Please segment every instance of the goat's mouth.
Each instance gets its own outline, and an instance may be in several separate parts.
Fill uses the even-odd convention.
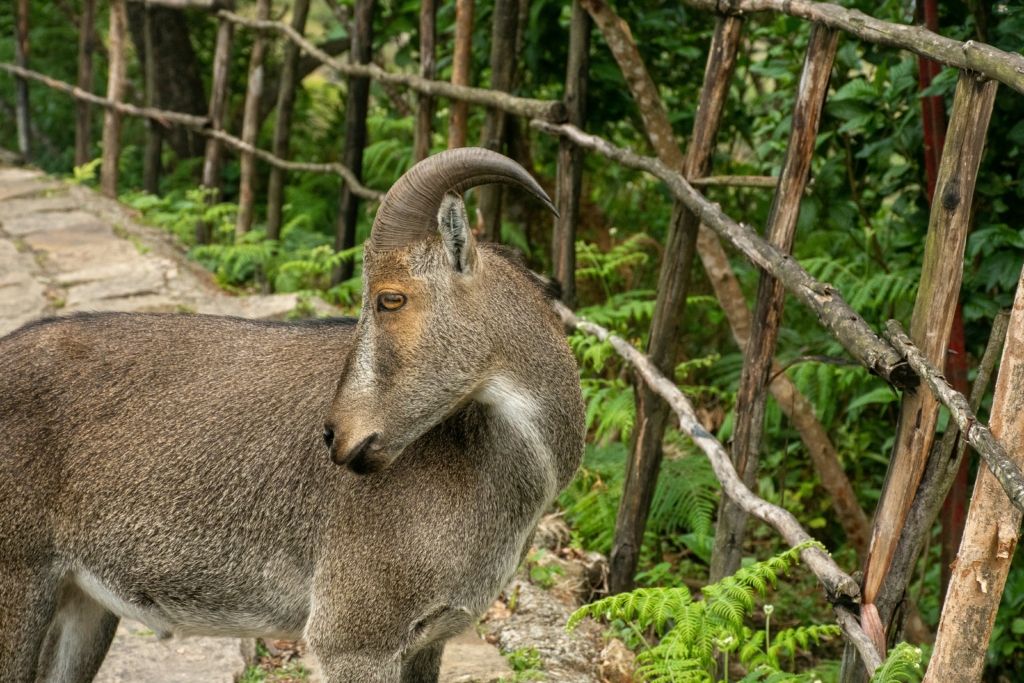
[[[343,453],[333,443],[330,452],[332,461],[339,465],[347,466],[353,472],[357,474],[368,474],[379,471],[389,464],[390,460],[379,444],[378,433],[372,433],[360,441]]]

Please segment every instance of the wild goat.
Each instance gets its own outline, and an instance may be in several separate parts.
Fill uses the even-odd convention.
[[[6,683],[83,683],[93,680],[122,616],[139,620],[161,635],[306,637],[329,683],[407,683],[437,681],[443,643],[475,622],[514,575],[540,515],[576,472],[584,448],[584,414],[577,367],[540,281],[498,246],[476,243],[459,193],[479,183],[503,183],[523,188],[551,208],[549,198],[527,172],[506,157],[480,149],[459,149],[427,158],[400,179],[382,201],[365,247],[361,317],[277,324],[195,315],[91,314],[29,324],[0,341],[0,677]]]

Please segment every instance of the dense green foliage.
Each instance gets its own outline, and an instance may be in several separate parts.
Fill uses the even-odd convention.
[[[876,330],[891,316],[907,323],[915,296],[929,212],[916,56],[842,36],[796,239],[795,255],[814,275],[835,285]],[[267,242],[261,221],[268,168],[261,164],[254,232],[236,241],[232,228],[239,164],[228,156],[223,203],[210,207],[196,186],[199,162],[165,153],[160,197],[140,194],[144,124],[128,118],[123,134],[122,179],[125,201],[142,211],[146,219],[173,232],[191,255],[214,271],[221,285],[243,291],[313,292],[344,306],[356,304],[359,276],[332,289],[329,275],[340,259],[361,259],[360,248],[336,255],[332,250],[340,182],[334,175],[290,174],[281,239]],[[672,199],[658,181],[591,155],[587,157],[577,271],[580,312],[644,348]],[[792,379],[814,405],[866,510],[875,508],[888,462],[899,399],[884,383],[858,367],[819,360],[846,354],[806,309],[788,302],[777,355]],[[962,293],[970,365],[981,353],[994,312],[1010,303],[1024,257],[1024,108],[1020,94],[999,88],[974,202]],[[783,15],[749,16],[715,162],[715,174],[777,174],[782,162],[809,24]],[[635,419],[630,372],[606,345],[578,334],[569,339],[580,360],[591,445],[580,476],[560,498],[579,545],[607,552],[611,544],[625,456]],[[671,428],[638,578],[642,586],[668,588],[683,606],[681,578],[705,576],[719,488],[705,460]],[[628,23],[683,142],[692,129],[713,18],[675,2],[617,0],[614,6]],[[704,425],[727,440],[742,361],[704,273],[696,267],[675,379],[695,402]],[[851,572],[857,563],[802,444],[776,404],[770,403],[756,492],[792,511]],[[531,0],[524,37],[519,92],[528,97],[559,98],[563,91],[569,5],[565,0]],[[587,129],[616,143],[650,155],[637,108],[598,30],[592,41]],[[314,72],[299,88],[291,147],[294,158],[307,161],[338,160],[344,134],[345,86]],[[373,84],[363,176],[370,188],[387,188],[412,162],[412,117],[402,115],[403,103]],[[939,0],[941,33],[958,40],[975,39],[982,23],[989,43],[1009,52],[1024,49],[1024,3]],[[76,80],[76,0],[31,3],[31,67],[67,82]],[[32,85],[35,163],[50,171],[72,176],[74,110],[66,95]],[[1018,562],[1011,575],[990,652],[991,675],[1019,676],[1024,669],[1024,574]],[[415,70],[419,3],[378,2],[374,48],[389,69]],[[538,206],[509,192],[502,240],[519,248],[538,272],[549,268],[550,220]],[[554,182],[556,142],[516,123],[511,151],[551,190]],[[707,194],[735,218],[761,228],[770,209],[771,193],[763,189],[711,188]],[[938,620],[938,547],[934,543],[911,590],[927,623]],[[471,82],[487,86],[492,0],[477,0]],[[252,33],[240,29],[232,64],[231,127],[238,128]],[[885,20],[910,24],[914,15],[911,0],[840,0],[844,4]],[[189,12],[188,27],[208,87],[215,23],[199,12]],[[446,0],[438,8],[439,78],[450,77],[455,2]],[[0,75],[0,146],[15,148],[12,79]],[[822,600],[809,583],[779,594],[801,618],[822,614]],[[316,42],[345,35],[324,3],[314,2],[309,31]],[[12,2],[0,8],[0,60],[13,61]],[[781,549],[775,535],[758,526],[751,535],[751,554],[765,556]],[[926,92],[951,104],[957,73],[947,68]],[[751,301],[759,273],[738,256],[732,263]],[[444,148],[448,104],[440,100],[434,123],[434,151]],[[140,65],[131,54],[129,99],[140,104],[143,90]],[[195,221],[213,224],[214,244],[194,246]],[[374,208],[362,207],[357,240],[367,237]],[[97,56],[94,92],[103,94],[107,64]],[[478,139],[484,112],[472,108],[469,139]],[[98,0],[97,31],[105,36],[108,2]],[[101,113],[94,109],[93,150],[99,156]],[[259,146],[269,148],[273,113],[260,130]],[[271,70],[281,62],[280,42],[271,53]],[[287,8],[285,0],[274,0],[275,17]],[[253,1],[240,0],[240,12],[251,12]],[[89,169],[81,169],[78,180],[91,183]]]
[[[764,599],[769,586],[775,587],[780,573],[787,572],[805,545],[741,569],[737,574],[701,588],[702,599],[695,601],[686,587],[640,589],[606,598],[580,608],[569,621],[568,628],[573,629],[585,616],[623,622],[642,645],[636,660],[638,680],[650,683],[702,683],[728,679],[729,656],[735,657],[749,672],[743,682],[808,683],[817,679],[820,672],[788,673],[784,671],[783,659],[794,659],[799,650],[840,634],[836,625],[807,625],[771,633],[771,619],[776,607],[763,605],[764,629],[753,630],[745,624],[744,617],[753,613],[758,598]],[[719,656],[724,656],[719,674]],[[652,646],[647,638],[658,639]]]

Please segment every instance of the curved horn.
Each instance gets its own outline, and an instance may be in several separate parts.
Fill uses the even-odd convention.
[[[557,215],[549,197],[531,175],[516,162],[498,153],[482,148],[458,148],[437,154],[417,163],[395,183],[385,196],[376,214],[370,238],[370,248],[383,251],[399,248],[424,239],[438,231],[437,215],[443,196],[450,191],[459,194],[472,187],[485,184],[499,183],[518,187],[527,191]]]

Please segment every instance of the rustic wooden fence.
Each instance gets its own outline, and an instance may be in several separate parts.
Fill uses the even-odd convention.
[[[90,41],[82,39],[77,87],[28,70],[27,3],[20,3],[18,64],[0,64],[18,79],[18,126],[28,155],[28,79],[75,96],[87,123],[89,103],[105,108],[101,191],[116,196],[121,116],[142,116],[150,122],[150,145],[159,151],[159,127],[183,125],[208,137],[202,184],[217,189],[224,147],[236,149],[243,158],[238,232],[251,227],[256,157],[273,166],[267,231],[279,229],[284,171],[335,173],[344,178],[336,247],[353,247],[356,200],[378,201],[383,194],[361,184],[361,152],[365,142],[366,92],[370,80],[419,92],[415,158],[428,154],[434,97],[456,102],[449,144],[465,144],[463,105],[487,107],[491,144],[498,113],[526,118],[535,130],[560,137],[555,199],[561,213],[553,228],[553,273],[570,308],[574,299],[575,239],[584,152],[589,151],[662,179],[675,199],[646,355],[612,334],[561,309],[566,326],[608,341],[637,371],[637,438],[630,455],[611,559],[613,590],[630,589],[661,458],[661,442],[670,412],[675,412],[682,430],[708,455],[724,490],[711,572],[713,581],[738,569],[745,521],[748,514],[772,526],[792,546],[811,539],[791,514],[751,493],[769,391],[798,429],[854,547],[865,561],[864,579],[859,585],[821,550],[809,547],[801,556],[821,582],[848,642],[841,680],[857,681],[878,667],[903,626],[895,618],[920,549],[960,465],[967,443],[984,457],[960,552],[973,561],[953,576],[927,681],[977,681],[1024,508],[1024,436],[1024,394],[1010,379],[1024,364],[1024,287],[1019,288],[1013,315],[998,316],[970,401],[941,375],[960,286],[971,200],[998,83],[1024,94],[1024,57],[972,41],[959,43],[920,27],[888,23],[833,4],[801,0],[683,0],[718,16],[693,133],[685,154],[680,149],[662,103],[624,21],[602,0],[573,1],[564,102],[529,99],[511,95],[511,79],[499,78],[495,89],[470,88],[457,68],[452,82],[434,80],[434,3],[425,0],[421,12],[421,73],[392,73],[373,63],[369,51],[373,0],[357,0],[351,20],[336,2],[328,0],[337,17],[353,28],[348,62],[330,56],[303,37],[308,0],[296,0],[291,24],[269,20],[269,0],[258,0],[255,20],[234,14],[233,0],[132,0],[147,5],[208,10],[218,23],[209,111],[205,118],[124,103],[125,0],[111,0],[107,98],[92,95]],[[833,287],[814,278],[790,256],[840,31],[961,70],[934,191],[921,280],[908,336],[892,321],[882,340]],[[870,525],[811,406],[773,360],[787,291],[811,310],[854,359],[904,392],[896,440],[879,508]],[[790,139],[779,178],[711,176],[714,148],[737,58],[746,13],[777,11],[813,22],[793,113]],[[731,454],[698,423],[691,405],[670,380],[694,257],[700,256],[744,357]],[[287,144],[295,85],[294,64],[301,50],[350,82],[346,142],[341,164],[289,161]],[[643,157],[583,131],[591,26],[599,27],[635,98],[657,158]],[[696,188],[716,184],[776,188],[763,237],[728,217]],[[288,41],[272,152],[256,148],[257,108],[268,41],[275,32]],[[229,134],[223,127],[234,26],[258,31],[249,71],[241,138]],[[762,271],[751,315],[721,243],[722,238]],[[1007,340],[997,381],[991,432],[974,418],[1005,335]],[[932,444],[940,404],[948,407],[955,423],[937,449]],[[472,0],[459,0],[462,34],[472,22]],[[82,34],[91,30],[93,0],[84,0]],[[88,125],[77,126],[76,150],[88,150]],[[146,71],[147,105],[159,83]],[[200,225],[199,241],[209,238]]]

